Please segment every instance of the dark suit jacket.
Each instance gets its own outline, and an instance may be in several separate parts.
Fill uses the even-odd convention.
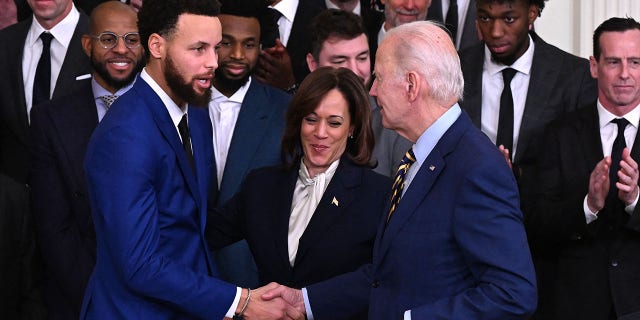
[[[369,169],[355,165],[347,156],[343,156],[340,163],[300,241],[295,263],[292,268],[289,262],[287,239],[293,194],[298,177],[299,164],[288,170],[278,166],[254,170],[247,177],[237,195],[224,206],[210,213],[208,237],[213,247],[220,247],[241,239],[247,240],[257,263],[260,276],[260,285],[275,281],[288,286],[299,288],[346,272],[353,271],[362,265],[371,261],[373,243],[384,205],[391,186],[389,179],[373,172]]]
[[[295,77],[296,83],[300,84],[310,72],[306,62],[306,56],[311,50],[311,43],[308,28],[311,20],[324,9],[311,1],[302,0],[299,3],[294,19],[289,39],[286,47],[291,60],[293,71]]]
[[[238,190],[244,178],[251,170],[262,167],[275,165],[280,163],[280,146],[285,125],[285,113],[290,101],[291,97],[282,91],[260,83],[253,79],[243,101],[235,127],[217,199],[210,203],[211,207],[219,206],[227,202]],[[219,250],[214,253],[214,258],[222,279],[244,287],[255,287],[258,283],[257,269],[253,260],[246,242],[243,241]]]
[[[7,215],[4,220],[16,223],[2,227],[16,230],[12,232],[0,232],[0,246],[4,246],[4,242],[10,248],[0,260],[4,261],[0,266],[0,274],[7,278],[7,285],[0,286],[2,304],[0,314],[4,311],[10,312],[6,318],[19,318],[15,314],[35,313],[40,307],[21,307],[36,300],[42,305],[42,299],[36,291],[41,277],[33,224],[29,208],[28,179],[29,163],[28,122],[23,83],[22,62],[24,44],[32,19],[29,19],[0,30],[0,67],[4,76],[0,78],[0,178],[0,193],[6,193],[0,196],[0,212]],[[88,17],[81,13],[58,78],[53,96],[55,98],[69,94],[75,89],[75,85],[90,80],[76,81],[77,76],[91,73],[91,67],[88,58],[82,49],[80,39],[82,35],[88,31]]]
[[[369,98],[372,105],[371,126],[374,134],[375,142],[375,146],[373,152],[373,156],[377,165],[373,171],[389,177],[394,178],[396,174],[399,165],[406,152],[412,147],[413,143],[404,138],[394,131],[386,128],[382,124],[382,117],[380,109],[374,98]]]
[[[86,83],[80,89],[71,95],[34,107],[31,113],[31,167],[30,184],[32,188],[31,195],[31,207],[36,223],[36,228],[45,267],[45,301],[47,305],[49,319],[78,319],[85,288],[95,263],[96,242],[87,190],[84,178],[83,162],[90,136],[98,123],[98,115],[90,81]]]
[[[145,81],[139,77],[132,88],[115,102],[94,132],[88,146],[84,166],[96,233],[97,251],[96,266],[87,287],[80,319],[110,318],[135,319],[221,319],[230,307],[236,293],[236,287],[221,281],[215,277],[215,267],[210,258],[204,235],[206,220],[207,193],[211,182],[209,178],[215,167],[211,139],[212,133],[209,118],[204,108],[189,108],[189,123],[195,170],[190,165],[176,128],[163,102]]]
[[[603,156],[597,109],[594,103],[586,107],[568,114],[552,123],[542,139],[546,149],[531,176],[523,176],[524,180],[532,179],[538,183],[528,183],[524,185],[533,189],[530,199],[522,199],[535,203],[534,207],[527,215],[527,228],[532,244],[547,255],[556,255],[557,265],[553,296],[555,300],[555,319],[607,319],[613,303],[618,317],[640,312],[640,279],[638,275],[640,261],[640,206],[630,215],[625,212],[622,204],[608,203],[598,214],[598,219],[587,225],[584,217],[583,202],[588,192],[590,174]],[[640,139],[636,139],[630,153],[636,162],[640,162]]]
[[[457,46],[458,50],[460,51],[472,46],[477,45],[480,41],[478,37],[478,34],[475,23],[477,14],[476,4],[476,0],[470,0],[466,15],[464,21],[463,31],[459,46]],[[442,0],[433,0],[428,9],[427,16],[427,20],[435,20],[444,23],[445,18],[442,13]]]
[[[588,61],[565,52],[545,42],[534,33],[531,33],[535,46],[527,97],[517,145],[517,151],[514,161],[514,165],[523,169],[535,160],[536,155],[541,152],[535,144],[536,138],[541,136],[544,126],[561,115],[595,100],[597,96],[597,84],[590,74]],[[475,126],[481,128],[482,88],[482,74],[484,58],[484,42],[460,52],[461,64],[465,82],[464,98],[460,103],[461,107],[468,113]]]
[[[524,319],[534,311],[536,303],[535,277],[520,212],[516,182],[500,153],[482,133],[474,127],[467,115],[463,113],[441,138],[420,168],[388,223],[381,222],[374,247],[373,262],[357,271],[306,287],[315,319],[341,319],[368,307],[370,319],[400,319],[406,310],[411,310],[412,319]]]

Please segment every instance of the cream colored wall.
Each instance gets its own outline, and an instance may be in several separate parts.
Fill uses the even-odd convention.
[[[536,32],[546,41],[568,52],[587,58],[592,54],[592,33],[598,25],[607,19],[614,16],[628,16],[640,21],[640,0],[549,0],[542,14],[535,23]]]

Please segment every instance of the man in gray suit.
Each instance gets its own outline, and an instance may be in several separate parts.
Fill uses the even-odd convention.
[[[51,35],[48,67],[50,81],[48,88],[43,89],[45,99],[60,97],[70,93],[82,82],[88,81],[91,68],[88,57],[83,53],[80,38],[88,29],[88,17],[76,9],[71,0],[63,0],[47,2],[27,0],[34,14],[31,18],[8,27],[0,31],[0,68],[5,74],[0,79],[0,115],[0,212],[3,216],[1,230],[11,230],[11,232],[0,232],[0,272],[2,276],[0,290],[0,319],[17,319],[27,317],[36,318],[43,317],[42,302],[36,289],[39,278],[38,257],[28,205],[28,139],[29,111],[34,104],[32,95],[36,71],[43,51],[42,33]]]
[[[370,56],[367,36],[360,17],[350,12],[333,9],[328,9],[314,18],[311,25],[312,51],[307,54],[307,64],[312,72],[317,68],[327,66],[336,68],[343,67],[350,69],[368,85],[371,80]],[[374,98],[370,99],[372,110],[372,128],[374,132],[375,144],[373,155],[378,164],[373,171],[391,177],[395,176],[397,168],[405,152],[411,147],[412,143],[399,135],[395,131],[383,128],[381,112]]]

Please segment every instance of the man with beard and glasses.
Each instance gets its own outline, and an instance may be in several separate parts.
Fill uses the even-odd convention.
[[[209,187],[216,184],[211,127],[205,106],[210,100],[212,79],[218,65],[216,49],[222,38],[218,2],[209,0],[146,0],[138,15],[138,27],[148,62],[131,89],[116,100],[90,139],[84,163],[85,174],[96,235],[96,264],[86,289],[80,319],[221,319],[225,317],[260,319],[298,318],[301,314],[283,301],[263,301],[260,296],[265,289],[244,289],[218,279],[204,235]]]
[[[259,58],[261,29],[258,18],[262,9],[266,8],[263,0],[222,0],[220,20],[222,27],[222,39],[218,51],[218,64],[213,81],[212,99],[208,106],[213,129],[213,143],[219,192],[217,199],[213,199],[212,205],[216,206],[224,204],[236,193],[247,173],[256,168],[280,164],[280,145],[285,125],[284,115],[291,98],[283,91],[261,83],[251,76]],[[258,285],[258,272],[247,244],[245,240],[216,251],[214,257],[222,279],[241,286],[254,287]]]
[[[93,64],[92,80],[70,95],[34,107],[31,112],[31,204],[45,269],[45,280],[44,296],[49,319],[78,319],[85,288],[95,263],[96,250],[95,235],[83,172],[82,163],[91,134],[108,110],[112,100],[129,90],[136,75],[143,66],[143,53],[137,26],[137,15],[132,8],[121,2],[114,1],[104,3],[95,8],[90,18],[89,33],[82,38],[83,48]]]

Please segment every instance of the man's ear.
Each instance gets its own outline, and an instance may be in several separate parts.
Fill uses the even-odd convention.
[[[84,34],[81,39],[82,48],[85,54],[89,57],[91,57],[91,55],[93,43],[91,36]]]
[[[317,63],[311,53],[308,53],[306,56],[306,60],[308,68],[311,72],[316,71],[314,70],[318,68]]]
[[[158,59],[164,57],[166,54],[166,41],[163,37],[156,33],[152,33],[154,34],[151,34],[148,40],[148,45],[150,57]]]

